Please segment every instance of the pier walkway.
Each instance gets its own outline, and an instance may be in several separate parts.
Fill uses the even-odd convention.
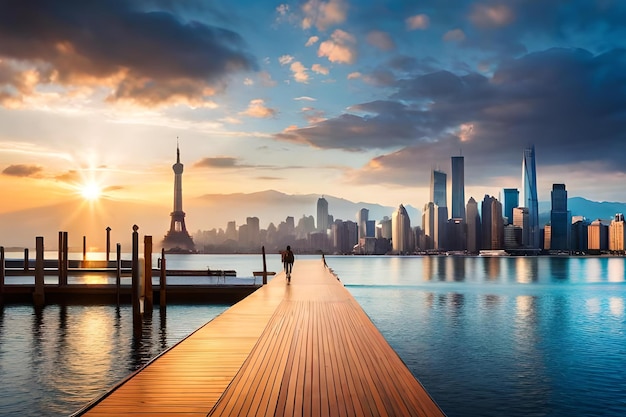
[[[284,271],[276,275],[269,283],[229,309],[124,381],[104,397],[82,411],[78,415],[95,416],[131,415],[154,416],[177,415],[186,416],[443,416],[443,413],[389,345],[356,301],[335,276],[319,261],[296,261],[290,285],[286,281]]]

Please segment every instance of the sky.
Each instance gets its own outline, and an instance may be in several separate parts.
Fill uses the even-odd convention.
[[[271,189],[290,194],[318,194],[397,207],[400,203],[420,208],[429,200],[430,171],[435,168],[447,172],[450,187],[450,156],[465,156],[466,199],[498,194],[502,188],[520,188],[523,149],[535,145],[540,200],[549,200],[552,183],[565,183],[570,196],[580,196],[599,201],[626,201],[626,2],[619,0],[426,0],[404,1],[309,0],[292,2],[248,0],[182,1],[4,0],[0,2],[0,184],[3,195],[0,214],[49,205],[73,198],[151,202],[171,206],[177,142],[184,167],[183,190],[186,201],[207,194],[249,193]]]

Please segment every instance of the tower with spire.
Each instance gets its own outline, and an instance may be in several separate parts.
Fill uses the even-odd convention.
[[[177,143],[177,155],[176,162],[172,167],[175,175],[174,182],[174,203],[173,210],[170,215],[171,219],[170,229],[163,239],[163,248],[168,252],[195,252],[195,245],[185,226],[185,213],[182,204],[182,175],[184,166],[180,161],[180,152],[178,142]]]

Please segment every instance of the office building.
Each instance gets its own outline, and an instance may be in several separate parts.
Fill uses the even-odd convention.
[[[591,222],[587,229],[588,231],[588,251],[591,253],[599,253],[608,250],[608,226],[603,223],[601,219],[598,219]]]
[[[481,205],[482,221],[482,242],[481,249],[490,250],[496,250],[503,249],[504,245],[504,233],[502,211],[502,205],[496,198],[488,195],[485,195]]]
[[[464,156],[451,156],[452,180],[452,212],[451,214],[452,218],[465,220],[466,215],[465,206],[464,179]]]
[[[369,210],[365,208],[361,208],[356,214],[356,218],[358,227],[358,235],[359,239],[367,237],[367,223],[369,215]]]
[[[571,233],[571,240],[570,247],[572,252],[578,253],[582,253],[587,252],[588,248],[588,227],[591,223],[583,216],[572,216]]]
[[[537,184],[536,171],[535,150],[534,145],[524,150],[522,165],[522,176],[521,205],[528,208],[529,214],[529,242],[528,246],[534,248],[540,248],[540,232],[538,214],[538,207]]]
[[[435,229],[435,206],[433,202],[428,202],[430,203],[425,204],[422,215],[422,222],[423,240],[420,244],[420,247],[424,250],[430,250],[435,249],[434,243]]]
[[[519,192],[517,188],[504,188],[503,191],[504,205],[504,209],[503,216],[505,217],[508,224],[513,224],[513,209],[519,206]]]
[[[553,184],[553,188],[551,194],[550,231],[551,231],[550,244],[546,249],[554,251],[568,251],[570,247],[571,229],[571,216],[567,208],[567,193],[565,184]]]
[[[467,244],[467,251],[470,253],[478,253],[480,249],[480,244],[481,240],[480,236],[481,226],[481,221],[477,203],[472,196],[468,201],[466,208]]]
[[[325,233],[329,226],[328,202],[324,197],[320,197],[317,202],[317,231]]]
[[[393,214],[392,219],[392,245],[393,251],[399,254],[404,254],[411,253],[413,249],[410,245],[411,241],[411,232],[410,220],[406,210],[401,203],[399,207]]]
[[[529,219],[529,211],[527,207],[514,207],[513,210],[513,225],[521,229],[521,239],[519,243],[521,247],[525,248],[529,247],[530,238]]]
[[[611,252],[624,253],[626,246],[626,241],[625,224],[624,215],[621,213],[616,214],[609,227],[609,249]]]
[[[436,205],[440,207],[447,207],[447,177],[446,173],[437,170],[433,170],[431,177],[431,184],[430,189],[431,197],[430,201]]]

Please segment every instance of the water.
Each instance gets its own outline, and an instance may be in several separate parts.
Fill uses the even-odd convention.
[[[507,257],[329,257],[327,261],[410,369],[449,416],[626,416],[626,262],[625,258]],[[110,306],[48,306],[38,314],[29,306],[5,306],[0,316],[0,415],[67,415],[102,393],[153,357],[223,311],[228,306],[168,306],[165,316],[157,308],[151,321],[144,324],[142,338],[133,338],[130,309]],[[243,276],[262,268],[259,256],[186,255],[177,258],[177,269],[192,268],[236,269]],[[268,259],[268,270],[279,271],[281,266],[277,255]],[[297,279],[297,259],[293,274]]]

